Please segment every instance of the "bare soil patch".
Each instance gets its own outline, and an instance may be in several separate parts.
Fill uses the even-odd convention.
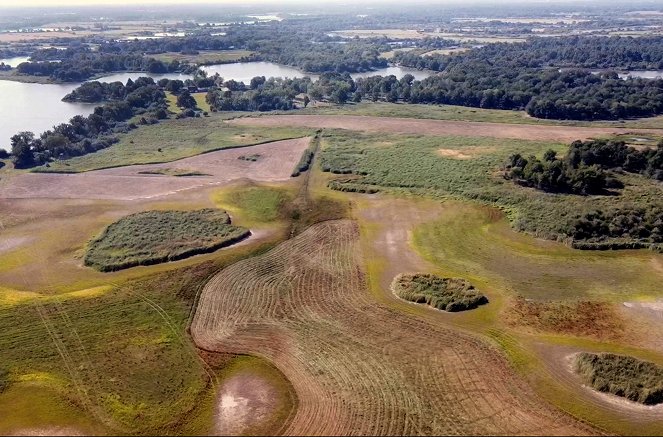
[[[298,409],[284,434],[378,435],[443,434],[586,434],[594,431],[542,402],[525,383],[516,377],[505,358],[478,338],[378,302],[368,291],[362,269],[358,227],[350,220],[320,222],[263,255],[238,262],[217,274],[204,288],[191,327],[192,339],[203,349],[221,352],[258,354],[272,362],[292,384],[298,398]]]
[[[402,134],[413,134],[447,136],[490,137],[569,142],[579,139],[587,139],[618,134],[652,134],[663,135],[663,129],[592,128],[586,127],[560,126],[546,126],[519,124],[434,120],[362,116],[338,115],[334,116],[314,115],[273,115],[258,117],[247,117],[230,120],[229,123],[237,125],[269,127],[295,126],[300,127],[345,129],[369,132],[384,132]]]
[[[129,200],[152,199],[198,188],[223,185],[242,178],[264,182],[283,181],[289,179],[292,170],[309,144],[310,138],[300,138],[208,153],[168,163],[137,165],[100,170],[77,174],[62,174],[30,173],[18,175],[7,182],[0,193],[1,198],[53,198]],[[174,172],[197,172],[207,175],[187,177],[152,174],[156,172]],[[260,154],[262,159],[255,161],[242,160],[238,157],[248,154]]]
[[[15,436],[79,436],[86,435],[81,432],[73,428],[61,427],[45,427],[41,428],[26,428],[18,430],[8,435]]]
[[[252,373],[239,373],[226,380],[219,388],[215,418],[215,426],[214,431],[219,435],[239,435],[268,419],[278,407],[277,401],[278,394],[272,384],[266,379]]]
[[[23,245],[28,243],[34,239],[26,236],[20,237],[10,237],[0,238],[0,253],[8,252]]]
[[[438,155],[447,158],[465,160],[470,159],[486,154],[488,154],[495,151],[495,149],[491,147],[473,147],[475,148],[454,149],[450,149],[442,148],[437,150]]]

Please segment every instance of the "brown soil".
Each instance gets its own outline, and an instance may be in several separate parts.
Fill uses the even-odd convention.
[[[406,134],[507,138],[524,139],[544,141],[556,141],[569,142],[579,139],[586,139],[611,135],[631,133],[652,134],[663,135],[663,129],[588,128],[584,127],[556,126],[545,126],[521,124],[432,120],[382,117],[338,115],[330,116],[318,115],[274,115],[270,116],[240,118],[228,121],[232,124],[250,126],[273,127],[289,126],[344,129],[369,132]]]
[[[198,188],[223,185],[243,178],[266,182],[287,180],[303,152],[309,146],[310,138],[279,141],[255,146],[219,151],[200,155],[164,164],[135,165],[75,174],[53,174],[33,173],[21,174],[9,180],[0,192],[0,198],[52,198],[128,200],[152,199]],[[210,176],[199,176],[181,177],[162,175],[142,174],[147,171],[163,171],[167,169],[178,171],[196,171]],[[255,162],[238,159],[241,155],[260,154],[261,158]]]
[[[271,361],[291,382],[298,398],[298,409],[285,434],[389,434],[587,434],[593,431],[543,403],[524,382],[516,376],[503,356],[477,338],[415,314],[377,302],[367,289],[357,224],[349,220],[336,220],[317,224],[265,254],[236,263],[217,274],[203,290],[191,328],[193,339],[202,348],[221,352],[256,354]],[[398,232],[380,241],[384,248],[400,248],[403,240]],[[396,271],[420,265],[418,261],[405,255],[400,268],[391,267]]]
[[[248,430],[267,420],[278,408],[277,402],[278,394],[272,384],[266,379],[252,373],[240,373],[229,378],[219,387],[214,431],[218,435],[242,435]]]

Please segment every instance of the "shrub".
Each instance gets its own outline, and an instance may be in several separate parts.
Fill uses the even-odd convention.
[[[198,254],[207,253],[235,243],[250,235],[249,229],[231,225],[229,216],[223,211],[214,209],[203,209],[195,211],[150,211],[133,214],[123,218],[107,227],[100,236],[90,242],[84,261],[85,265],[104,271],[113,271],[141,265],[148,265],[182,259]]]
[[[580,353],[576,359],[575,365],[576,370],[589,385],[599,391],[613,394],[637,402],[648,405],[663,403],[663,367],[651,362],[643,361],[633,357],[606,353],[595,354],[591,353]]]
[[[426,304],[438,309],[450,312],[455,312],[473,309],[481,305],[488,303],[488,299],[477,290],[468,281],[458,278],[444,278],[429,274],[416,274],[412,275],[400,275],[394,280],[392,287],[395,294],[406,300],[417,303]]]

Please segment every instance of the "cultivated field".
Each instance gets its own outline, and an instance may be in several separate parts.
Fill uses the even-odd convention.
[[[289,434],[560,434],[584,434],[592,431],[545,405],[513,374],[504,358],[478,339],[397,311],[376,302],[369,294],[362,269],[357,225],[351,221],[341,220],[317,224],[266,254],[240,262],[224,270],[211,280],[203,290],[191,329],[196,344],[203,348],[222,352],[255,354],[271,360],[291,382],[298,396],[298,409],[285,432]]]
[[[266,127],[264,128],[287,126],[313,128],[343,129],[376,133],[412,134],[427,135],[485,137],[508,139],[521,139],[570,142],[575,140],[609,136],[626,133],[623,128],[600,127],[592,128],[569,126],[542,126],[536,125],[477,122],[423,120],[400,118],[387,118],[363,116],[288,115],[275,115],[269,116],[236,119],[228,121],[230,125],[235,126]],[[663,129],[642,130],[638,129],[627,129],[630,134],[650,134],[663,135]]]
[[[310,142],[309,138],[279,141],[253,146],[216,151],[164,164],[150,164],[113,168],[76,174],[23,173],[7,180],[0,193],[0,198],[49,198],[129,200],[151,199],[193,189],[224,185],[234,180],[247,179],[266,182],[288,180],[293,169]],[[255,161],[249,161],[238,158],[247,154],[257,154],[261,157]],[[203,174],[198,176],[170,176],[167,172],[194,173]]]

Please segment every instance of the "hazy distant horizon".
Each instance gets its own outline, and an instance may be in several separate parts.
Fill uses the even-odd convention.
[[[321,4],[351,4],[356,7],[361,4],[370,5],[393,5],[402,3],[396,0],[361,0],[357,2],[349,2],[345,0],[317,0],[313,2],[309,0],[251,0],[239,3],[235,0],[194,0],[190,1],[176,0],[52,0],[23,0],[18,4],[9,0],[0,0],[0,8],[15,9],[41,7],[59,8],[64,7],[127,6],[140,7],[144,5],[154,6],[159,5],[171,6],[204,5],[224,5],[236,7],[267,6],[309,5],[314,6]],[[499,6],[499,4],[534,4],[548,5],[562,3],[587,4],[614,3],[608,0],[500,0],[496,1],[482,0],[416,0],[408,2],[408,5],[415,4],[429,3],[438,6],[446,4],[453,5],[466,5],[470,4]],[[638,4],[650,4],[654,6],[663,6],[663,0],[637,1]]]

